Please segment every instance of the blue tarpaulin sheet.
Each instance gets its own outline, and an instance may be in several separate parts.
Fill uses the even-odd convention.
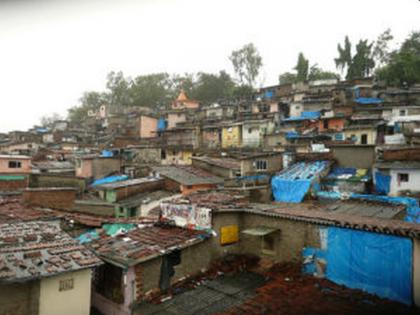
[[[108,150],[103,150],[101,154],[102,157],[113,157],[113,152]]]
[[[284,179],[277,177],[273,177],[271,182],[272,188],[273,193],[275,201],[286,202],[298,203],[302,202],[302,201],[309,190],[311,185],[311,180],[290,180]]]
[[[162,131],[166,129],[167,123],[165,119],[161,118],[158,121],[157,129],[158,131]]]
[[[331,227],[328,228],[327,263],[327,268],[326,275],[329,280],[348,287],[362,290],[386,298],[408,304],[412,304],[412,241],[406,238],[352,230]]]
[[[383,99],[370,97],[371,98],[365,97],[357,97],[359,98],[355,98],[354,101],[359,104],[378,104],[383,103]]]
[[[307,120],[311,120],[318,119],[321,115],[322,114],[318,111],[305,111],[301,113],[301,116],[294,117],[290,117],[285,119],[282,120],[284,121],[296,121]]]
[[[267,99],[272,99],[274,96],[274,92],[272,91],[266,91],[264,94],[264,98]]]
[[[298,133],[294,131],[288,131],[290,132],[286,132],[286,139],[294,139],[299,137]]]
[[[92,183],[92,187],[93,186],[110,183],[126,180],[129,178],[127,175],[114,175],[116,176],[111,176],[96,180]]]
[[[390,191],[390,188],[391,176],[382,174],[383,173],[377,172],[375,174],[375,189],[376,193],[381,194],[387,195]]]

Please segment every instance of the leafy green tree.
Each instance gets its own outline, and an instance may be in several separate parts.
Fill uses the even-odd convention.
[[[279,84],[288,84],[297,82],[297,76],[295,73],[287,72],[286,72],[279,75]]]
[[[240,49],[232,52],[229,58],[233,65],[235,73],[238,75],[241,85],[247,85],[253,87],[257,78],[259,73],[262,66],[262,58],[253,43],[250,43],[245,45]]]
[[[311,66],[309,71],[308,78],[309,81],[322,80],[335,79],[339,80],[339,75],[333,72],[327,71],[322,70],[317,64],[315,64]]]
[[[100,106],[105,104],[109,104],[110,96],[106,93],[102,93],[94,91],[84,92],[83,96],[79,100],[79,105],[71,107],[68,111],[68,119],[72,122],[79,122],[85,120],[87,116],[89,110],[97,111],[100,107]]]
[[[196,82],[192,92],[192,97],[197,100],[205,103],[214,102],[222,98],[228,98],[232,97],[235,88],[235,84],[229,74],[224,71],[220,71],[219,74],[198,73]]]
[[[339,56],[338,57],[334,59],[336,66],[343,74],[344,70],[349,68],[352,62],[351,43],[348,37],[346,35],[344,43],[344,47],[340,46],[342,45],[338,43],[337,48]]]
[[[309,60],[305,58],[302,52],[300,52],[298,56],[298,60],[296,65],[294,69],[295,70],[297,71],[297,75],[296,76],[297,82],[303,82],[307,80],[309,67]]]
[[[369,43],[368,40],[359,40],[359,42],[356,46],[356,53],[353,57],[350,66],[349,65],[346,78],[349,79],[368,77],[375,66],[375,62],[372,55],[372,49],[373,43]]]
[[[378,36],[378,37],[373,48],[372,54],[374,58],[377,65],[379,66],[385,64],[389,61],[390,52],[389,51],[389,43],[393,38],[393,34],[392,36],[391,31],[388,27],[388,29]]]
[[[117,73],[113,71],[108,74],[107,79],[106,88],[110,91],[109,95],[110,95],[109,105],[114,106],[132,106],[132,100],[130,94],[130,87],[131,83],[129,78],[125,78],[122,71],[117,72]]]
[[[420,83],[420,31],[418,31],[413,33],[402,43],[401,48],[390,53],[388,63],[376,71],[376,75],[380,80],[384,80],[388,85],[403,86],[409,86],[416,83]]]
[[[171,87],[171,82],[169,74],[165,73],[155,73],[157,74],[142,75],[135,77],[132,82],[129,89],[129,93],[131,101],[133,106],[141,106],[152,107],[158,104],[164,104],[168,102],[171,95],[170,91]]]

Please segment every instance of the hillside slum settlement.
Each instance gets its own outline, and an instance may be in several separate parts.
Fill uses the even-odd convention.
[[[144,314],[330,314],[416,314],[420,303],[420,86],[402,89],[381,86],[368,79],[348,81],[327,80],[267,87],[259,90],[249,99],[225,100],[211,104],[202,104],[189,98],[184,91],[163,109],[133,108],[103,105],[91,111],[80,122],[57,121],[47,128],[36,126],[27,131],[15,131],[0,135],[0,314],[92,314],[115,315]]]

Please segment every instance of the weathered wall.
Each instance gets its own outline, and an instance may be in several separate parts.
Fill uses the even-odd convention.
[[[139,132],[139,136],[142,138],[152,138],[156,136],[158,120],[156,118],[145,116],[141,116],[139,120],[140,128]]]
[[[31,172],[31,164],[30,166],[31,160],[29,159],[9,158],[1,158],[0,161],[0,173],[11,174],[27,174]],[[22,167],[18,168],[9,168],[9,162],[12,161],[20,162]]]
[[[185,122],[186,120],[186,115],[183,113],[169,113],[167,117],[168,127],[168,129],[175,128],[177,123]]]
[[[345,120],[342,118],[333,118],[327,120],[327,128],[324,128],[324,120],[320,120],[319,123],[318,127],[318,131],[321,132],[328,130],[334,130],[339,131],[343,130]]]
[[[347,139],[352,138],[353,134],[356,138],[356,142],[354,142],[358,145],[362,144],[361,141],[362,135],[367,135],[367,145],[372,145],[376,144],[376,140],[377,136],[376,130],[370,129],[357,129],[355,130],[344,130],[345,138]]]
[[[90,315],[91,283],[91,269],[86,269],[80,271],[68,273],[53,277],[41,279],[40,296],[39,315],[58,315],[56,314],[65,315]],[[74,288],[69,290],[59,291],[60,280],[66,280],[69,279],[73,279]]]
[[[0,315],[37,315],[39,310],[39,294],[40,281],[30,281],[25,283],[13,284],[6,284],[0,285]]]
[[[110,202],[115,202],[129,197],[140,193],[153,191],[158,190],[162,188],[164,184],[164,180],[160,180],[158,181],[153,181],[142,183],[137,185],[133,185],[115,189],[113,194],[109,194],[107,193],[106,199]]]
[[[60,209],[67,210],[72,208],[76,197],[76,189],[64,188],[60,189],[60,188],[55,189],[49,188],[31,188],[23,191],[23,197],[25,202],[33,206],[46,207],[44,208]]]
[[[90,214],[105,216],[113,216],[115,212],[114,207],[114,205],[106,202],[90,201],[80,200],[76,200],[73,206],[70,210],[71,211]]]
[[[216,184],[201,184],[199,185],[191,185],[189,186],[185,185],[181,185],[181,194],[185,196],[193,193],[199,191],[206,191],[218,188]]]
[[[242,160],[241,163],[241,172],[242,176],[253,175],[260,173],[274,173],[280,171],[282,168],[282,155],[281,154],[277,155],[264,157],[261,157],[253,159]],[[259,161],[257,160],[267,161],[267,169],[265,170],[258,171],[256,167],[255,165],[254,167],[254,162]]]
[[[408,190],[415,191],[420,191],[420,170],[418,169],[397,169],[395,170],[390,170],[391,179],[390,188],[390,195],[396,196],[398,195],[400,191]],[[399,173],[408,174],[409,178],[408,182],[399,182],[398,179],[398,175]]]
[[[75,173],[76,177],[89,178],[93,176],[92,171],[93,160],[89,159],[84,159],[80,160],[76,160],[76,162]]]
[[[42,187],[73,187],[77,189],[79,193],[83,192],[86,188],[86,183],[85,179],[72,176],[63,175],[41,174],[31,174],[29,180],[29,187],[33,188]]]
[[[336,146],[329,146],[332,152],[334,158],[337,162],[339,167],[350,167],[370,169],[374,163],[375,159],[375,146],[342,145],[338,145]]]
[[[222,148],[236,147],[240,147],[241,146],[242,136],[242,126],[233,126],[231,127],[223,127],[222,132]]]
[[[110,158],[98,158],[100,159],[95,159],[93,160],[92,169],[92,176],[96,179],[102,178],[114,172],[120,172],[121,167],[121,163],[120,159]]]
[[[23,189],[29,186],[29,176],[27,175],[0,175],[0,191],[15,191]]]
[[[221,143],[221,131],[218,129],[204,129],[202,132],[202,143],[203,147],[210,148],[216,148],[220,147]]]

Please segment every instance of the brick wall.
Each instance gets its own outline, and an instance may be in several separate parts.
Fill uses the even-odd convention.
[[[28,185],[29,181],[28,176],[21,176],[24,178],[15,178],[17,179],[9,178],[0,178],[0,191],[15,191],[23,189],[28,187]]]
[[[164,186],[165,190],[171,191],[180,192],[181,186],[180,184],[174,181],[169,179],[165,179],[164,182]]]
[[[157,180],[159,181],[154,181],[142,183],[138,185],[134,185],[120,188],[116,189],[117,202],[118,201],[134,195],[145,192],[149,192],[157,190],[162,189],[164,185],[164,181],[162,180]]]
[[[76,196],[76,189],[72,188],[27,188],[23,193],[23,197],[25,202],[33,206],[43,207],[48,208],[68,210],[73,207]]]

